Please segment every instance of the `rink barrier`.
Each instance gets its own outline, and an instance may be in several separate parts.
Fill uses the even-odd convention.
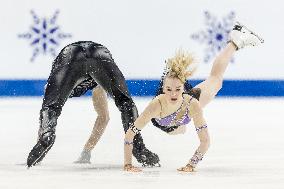
[[[234,97],[284,97],[284,80],[224,80],[222,89],[221,89],[218,94],[219,97],[227,96]],[[44,87],[46,80],[0,80],[0,96],[5,97],[43,96]],[[129,88],[131,95],[136,96],[152,96],[155,94],[157,87],[159,83],[159,80],[127,80],[127,84]],[[192,80],[191,82],[193,86],[201,82],[201,80]],[[89,96],[91,94],[90,90],[86,95]]]

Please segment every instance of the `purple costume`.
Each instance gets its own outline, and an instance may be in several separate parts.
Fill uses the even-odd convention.
[[[177,120],[177,118],[176,118],[179,112],[180,112],[183,105],[184,101],[183,102],[179,109],[175,112],[165,117],[161,118],[155,118],[155,120],[159,125],[164,127],[179,126],[188,124],[191,120],[191,119],[188,115],[188,108],[186,108],[186,110],[182,117],[181,118]],[[190,102],[192,98],[191,98],[189,102]],[[174,125],[172,124],[174,121]]]

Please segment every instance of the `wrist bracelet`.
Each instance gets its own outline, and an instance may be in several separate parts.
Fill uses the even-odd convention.
[[[139,134],[140,132],[140,130],[133,125],[130,127],[130,128],[134,134]]]
[[[124,139],[124,144],[127,145],[133,145],[133,140],[132,142],[125,140]]]
[[[207,125],[203,125],[203,126],[196,128],[196,131],[199,132],[203,129],[207,128]]]
[[[203,154],[197,150],[196,150],[194,154],[190,160],[189,163],[193,168],[195,168],[199,162],[203,159]]]

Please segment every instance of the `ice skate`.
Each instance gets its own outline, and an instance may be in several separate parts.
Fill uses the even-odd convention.
[[[27,166],[30,167],[34,166],[42,160],[53,145],[55,140],[55,133],[51,132],[46,132],[48,133],[44,133],[39,139],[37,143],[33,148],[29,154],[27,161]]]
[[[91,158],[91,151],[83,150],[81,153],[80,158],[79,156],[78,160],[74,161],[74,163],[79,164],[91,164],[90,160]]]
[[[232,31],[230,32],[229,37],[229,41],[233,42],[236,45],[237,49],[241,49],[247,46],[257,46],[264,42],[264,40],[258,35],[249,29],[245,26],[237,22],[234,26]]]
[[[158,155],[152,152],[146,148],[145,147],[140,149],[134,148],[133,149],[133,154],[135,158],[136,158],[139,163],[142,163],[142,166],[145,167],[160,167],[161,165],[159,163],[160,159],[159,159]]]

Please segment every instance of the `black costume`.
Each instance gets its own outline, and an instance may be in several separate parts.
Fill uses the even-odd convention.
[[[41,161],[52,146],[55,140],[55,133],[58,117],[60,116],[62,108],[69,97],[77,97],[82,95],[88,91],[99,85],[114,99],[116,105],[120,111],[125,133],[134,122],[138,116],[137,109],[129,93],[125,82],[125,78],[115,63],[109,50],[102,45],[89,41],[83,41],[70,44],[63,48],[53,63],[51,73],[48,79],[43,101],[42,108],[40,111],[40,118],[39,139],[37,143],[31,151],[27,160],[28,167],[32,166]],[[148,165],[152,166],[159,163],[159,157],[155,154],[151,152],[145,147],[141,134],[137,134],[134,139],[133,154],[138,161],[144,165]]]

